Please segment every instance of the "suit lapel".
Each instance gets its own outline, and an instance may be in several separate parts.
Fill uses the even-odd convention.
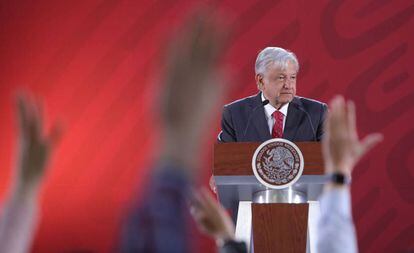
[[[251,105],[252,114],[251,121],[259,135],[261,141],[264,141],[272,138],[271,137],[264,110],[264,107],[262,106],[261,93],[260,93],[254,98],[254,102]],[[257,108],[256,110],[254,109]]]
[[[294,98],[291,103],[290,101],[288,110],[288,114],[286,119],[285,126],[283,134],[283,138],[286,139],[293,141],[295,140],[295,137],[299,128],[299,127],[303,120],[306,115],[302,111],[298,109],[298,106],[302,106],[300,100],[295,97]]]

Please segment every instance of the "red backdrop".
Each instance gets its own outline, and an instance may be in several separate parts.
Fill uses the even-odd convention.
[[[164,1],[160,0],[124,1],[111,0],[69,1],[20,1],[4,0],[0,4],[0,198],[4,199],[6,190],[10,183],[16,135],[13,98],[17,89],[26,88],[43,98],[49,122],[62,118],[66,126],[66,131],[49,172],[42,196],[42,219],[32,252],[71,252],[84,249],[96,252],[108,252],[114,247],[124,210],[135,188],[141,189],[147,178],[149,158],[158,137],[150,124],[158,86],[153,84],[157,76],[160,55],[166,44],[165,40],[172,29],[191,8],[192,0]],[[401,1],[378,0],[362,1],[313,1],[263,0],[241,1],[209,1],[225,15],[234,28],[225,60],[231,67],[232,88],[225,102],[256,93],[253,66],[258,50],[270,45],[285,47],[295,52],[301,63],[298,94],[327,102],[335,94],[340,93],[356,102],[358,110],[358,125],[361,135],[374,131],[383,132],[386,140],[362,161],[356,169],[353,181],[353,207],[361,252],[412,252],[414,248],[414,168],[414,128],[411,119],[414,108],[413,68],[414,46],[414,5],[411,0]],[[209,132],[211,139],[206,149],[208,155],[219,127],[219,118],[215,119]],[[214,248],[210,241],[202,240],[207,253]],[[207,161],[204,183],[211,167]]]

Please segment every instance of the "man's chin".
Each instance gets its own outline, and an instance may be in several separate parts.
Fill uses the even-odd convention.
[[[284,104],[288,103],[292,101],[294,96],[290,94],[285,94],[287,95],[281,95],[279,101],[283,104]]]
[[[292,97],[289,99],[285,98],[277,100],[276,101],[275,105],[277,106],[273,106],[277,109],[280,109],[280,107],[286,104],[291,102],[293,99],[293,97]]]

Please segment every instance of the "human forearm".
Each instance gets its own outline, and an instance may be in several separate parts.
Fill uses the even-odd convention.
[[[8,199],[4,205],[3,212],[0,217],[0,252],[7,252],[20,253],[29,252],[37,225],[38,217],[38,190],[28,191],[18,186],[16,190],[12,191]]]
[[[318,224],[318,241],[317,246],[320,253],[330,252],[341,253],[354,253],[358,252],[354,226],[351,213],[351,207],[350,190],[348,186],[340,186],[332,184],[326,187],[324,192],[320,200],[321,209],[320,218]]]

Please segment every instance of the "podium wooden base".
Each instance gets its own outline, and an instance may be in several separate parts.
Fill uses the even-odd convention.
[[[309,204],[284,204],[278,203],[276,204],[252,204],[253,242],[254,252],[261,253],[283,252],[284,253],[302,253],[306,252],[307,244],[308,218]]]

